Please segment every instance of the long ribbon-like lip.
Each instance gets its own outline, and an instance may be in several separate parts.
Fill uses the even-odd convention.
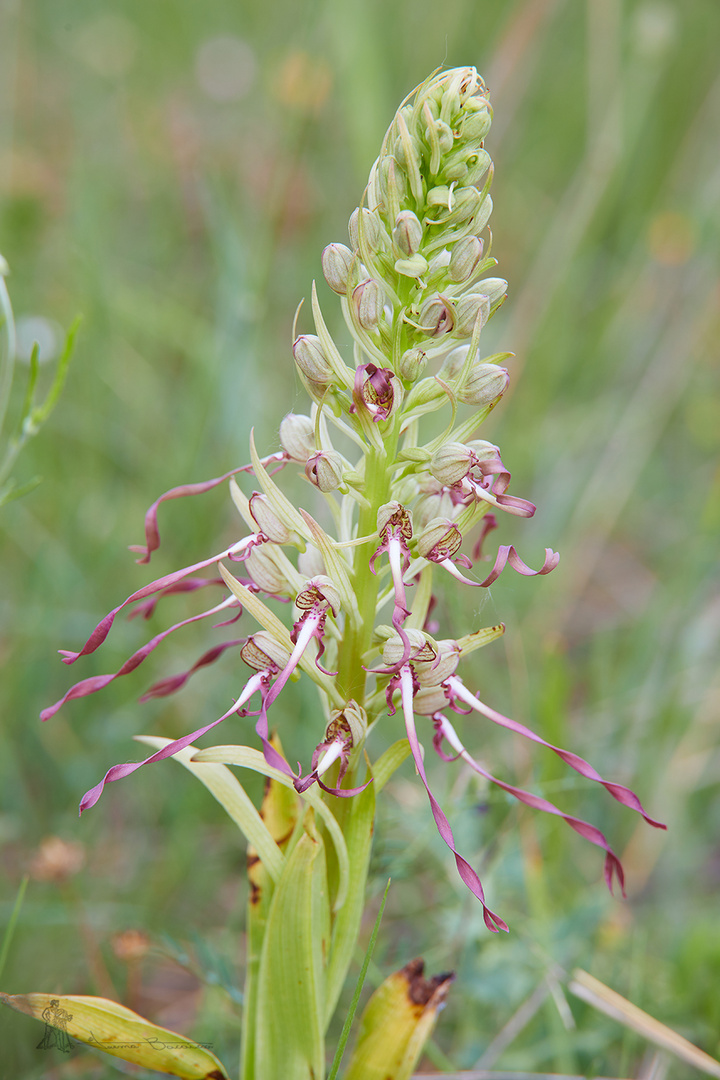
[[[217,554],[164,576],[144,586],[130,595],[127,599],[109,612],[97,625],[81,650],[77,652],[61,650],[62,661],[70,666],[82,656],[91,654],[104,642],[118,613],[130,604],[144,599],[169,588],[198,570],[202,569],[232,555],[237,555],[254,537],[254,533],[252,537],[246,537]]]
[[[453,853],[460,877],[482,905],[485,924],[491,931],[508,930],[507,924],[486,906],[483,887],[477,874],[470,865],[457,851],[453,834],[448,820],[431,791],[425,771],[422,752],[416,731],[413,704],[413,679],[412,670],[409,664],[405,664],[400,673],[400,687],[406,730],[416,768],[427,793],[436,825],[443,840]]]
[[[49,720],[67,701],[85,697],[102,689],[114,680],[135,670],[167,636],[179,629],[231,607],[239,607],[238,601],[230,596],[214,607],[181,621],[158,634],[134,653],[115,673],[93,676],[80,681],[72,686],[57,702],[43,710],[39,716],[42,721]]]
[[[620,861],[601,830],[585,821],[562,811],[548,800],[498,779],[473,758],[462,744],[449,720],[440,713],[433,718],[438,726],[438,734],[446,739],[456,752],[457,757],[461,758],[476,772],[526,805],[561,818],[580,835],[606,851],[604,874],[609,890],[613,892],[613,876],[617,877],[624,898],[626,896],[624,884],[624,872]],[[436,749],[440,753],[440,747],[436,743]]]
[[[459,678],[454,676],[447,680],[447,685],[451,693],[458,697],[472,708],[497,724],[508,729],[552,750],[568,765],[586,778],[598,782],[621,804],[639,813],[647,823],[656,828],[666,829],[665,825],[650,817],[646,812],[636,794],[623,785],[607,781],[586,761],[578,755],[549,743],[524,725],[501,714],[483,703],[467,689]]]
[[[81,801],[79,810],[80,814],[97,803],[107,783],[121,779],[131,774],[144,765],[167,758],[180,751],[232,715],[238,712],[254,693],[262,688],[264,680],[268,679],[270,672],[257,672],[252,676],[231,708],[219,718],[189,734],[167,745],[143,761],[116,765],[110,768],[100,782],[86,793]]]

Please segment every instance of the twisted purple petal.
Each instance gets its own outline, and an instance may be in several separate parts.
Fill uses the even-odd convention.
[[[179,498],[193,496],[211,490],[241,471],[247,470],[250,466],[243,466],[232,470],[219,477],[198,483],[181,485],[165,492],[150,506],[145,515],[145,545],[131,545],[128,549],[143,556],[135,561],[139,564],[145,564],[149,562],[153,551],[157,550],[160,544],[159,532],[157,519],[159,506],[164,502]]]
[[[440,713],[433,718],[437,725],[437,734],[434,743],[435,748],[444,760],[452,760],[442,752],[440,744],[444,736],[469,766],[496,786],[510,794],[521,802],[535,809],[560,817],[581,836],[606,851],[604,874],[610,892],[613,893],[613,876],[616,875],[624,898],[625,897],[624,874],[621,862],[612,849],[603,833],[596,827],[585,821],[563,812],[553,804],[544,798],[523,790],[498,779],[481,766],[467,751],[462,745],[449,721]]]
[[[215,662],[228,648],[244,644],[247,639],[243,638],[224,642],[207,651],[186,671],[165,678],[153,684],[140,698],[140,702],[144,702],[153,698],[167,696],[181,689],[192,675],[198,670]]]
[[[425,772],[421,748],[416,734],[413,706],[413,679],[412,670],[407,663],[401,671],[401,685],[402,701],[407,734],[416,768],[427,793],[436,825],[443,840],[453,853],[460,877],[482,905],[485,924],[493,932],[509,929],[506,923],[487,907],[481,882],[477,874],[466,860],[457,852],[453,834],[448,820],[430,789]]]
[[[513,515],[528,518],[533,517],[537,508],[533,503],[520,497],[508,495],[501,493],[496,495],[496,502],[498,506]]]
[[[146,545],[131,545],[129,550],[141,554],[141,558],[135,561],[141,564],[149,563],[153,551],[157,550],[160,544],[159,532],[157,519],[159,506],[164,502],[179,498],[197,495],[211,490],[238,473],[252,470],[252,466],[248,464],[231,470],[219,477],[198,483],[181,485],[165,492],[151,505],[146,513],[144,526]],[[278,461],[280,467],[285,463],[286,455],[280,452],[267,457],[263,462]]]
[[[451,693],[459,697],[474,709],[484,715],[495,723],[527,738],[552,750],[567,764],[586,778],[600,783],[621,804],[639,813],[647,823],[656,828],[666,829],[665,825],[651,818],[644,809],[637,795],[625,786],[607,781],[586,761],[578,755],[550,744],[524,725],[508,718],[479,701],[464,685],[457,677],[453,676],[446,683]]]
[[[244,704],[257,690],[261,689],[263,679],[268,673],[260,672],[253,675],[247,683],[240,696],[230,709],[219,718],[207,725],[181,738],[170,743],[143,761],[116,765],[110,768],[101,781],[83,796],[79,809],[80,814],[97,803],[107,783],[118,780],[134,772],[144,765],[170,757],[186,747],[233,714],[238,712]]]
[[[118,613],[129,604],[163,591],[173,586],[194,572],[217,562],[228,555],[230,551],[234,551],[240,544],[236,544],[222,552],[209,558],[168,574],[148,584],[135,592],[119,605],[108,613],[97,625],[81,650],[77,652],[60,650],[63,662],[69,665],[73,663],[82,656],[91,654],[104,642]]]
[[[198,578],[181,581],[138,605],[127,617],[130,620],[141,617],[147,620],[153,615],[157,605],[164,596],[181,593],[192,592],[208,586],[215,585],[225,588],[225,583],[222,578]]]
[[[212,615],[229,606],[238,606],[234,597],[212,608],[183,620],[158,634],[134,653],[116,673],[93,676],[80,681],[71,687],[62,698],[41,712],[40,719],[45,721],[51,718],[67,701],[87,696],[102,689],[117,678],[130,673],[135,670],[166,637],[178,629]]]

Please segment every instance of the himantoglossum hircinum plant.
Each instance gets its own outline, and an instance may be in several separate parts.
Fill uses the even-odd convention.
[[[223,716],[170,743],[144,761],[114,765],[81,802],[81,811],[95,805],[107,783],[177,753],[229,717],[253,716],[266,763],[290,778],[300,794],[315,785],[339,799],[359,793],[372,776],[360,778],[372,729],[401,713],[410,750],[441,836],[454,855],[460,877],[480,901],[489,930],[508,929],[504,921],[487,906],[479,876],[457,850],[449,822],[429,787],[422,746],[428,742],[446,762],[458,759],[525,804],[561,817],[579,834],[605,850],[605,881],[623,880],[622,866],[600,829],[492,775],[459,738],[448,714],[471,712],[550,749],[572,768],[659,828],[630,789],[607,781],[580,756],[548,743],[528,727],[497,712],[467,686],[461,673],[467,656],[502,635],[503,625],[438,639],[425,629],[437,578],[454,579],[465,587],[487,589],[507,566],[524,576],[547,575],[560,559],[550,548],[541,567],[531,570],[513,546],[499,546],[491,572],[471,576],[473,563],[501,513],[529,519],[536,510],[531,502],[509,492],[511,476],[498,447],[473,435],[508,388],[507,353],[482,357],[482,329],[506,297],[507,282],[491,275],[490,232],[492,162],[483,142],[492,122],[486,86],[472,67],[432,76],[397,112],[370,173],[363,203],[349,218],[349,244],[331,243],[322,254],[323,275],[338,299],[354,345],[352,367],[330,335],[313,285],[311,307],[315,332],[296,335],[292,348],[295,365],[313,403],[307,415],[287,414],[280,426],[280,449],[262,459],[251,436],[250,463],[208,482],[181,486],[163,494],[148,511],[140,563],[147,563],[159,545],[157,513],[162,501],[205,492],[226,480],[245,529],[231,546],[143,586],[103,618],[79,652],[63,652],[64,663],[73,664],[102,645],[118,612],[134,604],[132,615],[149,615],[163,595],[200,589],[224,591],[223,599],[156,636],[131,656],[116,673],[81,680],[41,715],[48,720],[66,701],[88,695],[136,668],[170,634],[195,620],[219,618],[221,627],[236,623],[244,611],[262,628],[212,647],[189,670],[151,686],[142,700],[178,691],[193,672],[235,647],[252,672]],[[311,761],[295,771],[269,739],[273,703],[299,673],[316,682],[326,719]],[[301,469],[313,493],[323,494],[328,513],[322,524],[283,494],[277,474],[288,467]],[[448,418],[443,433],[429,439],[422,435],[423,417],[442,410]],[[293,601],[293,615],[286,626],[265,603],[263,596]],[[194,576],[217,563],[221,577]],[[234,478],[242,473],[250,478],[248,496]]]

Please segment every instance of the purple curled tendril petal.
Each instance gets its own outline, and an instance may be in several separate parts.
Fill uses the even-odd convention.
[[[158,511],[161,504],[170,500],[202,494],[216,487],[238,473],[252,471],[252,465],[247,464],[231,470],[219,477],[198,483],[181,485],[165,492],[150,506],[145,515],[145,545],[131,545],[129,550],[142,556],[135,561],[140,564],[145,564],[149,562],[152,554],[160,545],[160,540],[158,524]],[[286,464],[286,456],[282,451],[263,459],[263,463],[279,462],[274,471]]]
[[[192,592],[204,587],[216,585],[223,588],[227,588],[222,578],[195,578],[181,581],[147,600],[128,613],[127,618],[130,620],[141,617],[147,620],[153,615],[159,601],[164,597],[169,595]]]
[[[119,677],[130,673],[136,669],[164,639],[176,630],[210,616],[230,606],[236,606],[238,602],[233,599],[224,601],[213,608],[185,619],[158,634],[129,657],[116,673],[92,676],[73,685],[62,698],[41,712],[40,719],[45,721],[51,718],[68,701],[84,697],[99,691]]]
[[[263,695],[262,707],[259,713],[255,730],[262,743],[264,757],[268,765],[277,769],[294,780],[298,778],[287,762],[270,742],[267,715],[268,696],[266,691]]]
[[[329,787],[318,777],[317,782],[323,791],[336,797],[340,797],[347,798],[362,794],[373,781],[372,777],[362,785],[355,788],[344,789],[339,787]]]
[[[226,557],[228,553],[240,545],[234,545],[230,549],[191,565],[166,575],[144,586],[130,595],[127,599],[108,613],[97,625],[80,651],[74,652],[60,649],[60,654],[64,663],[69,665],[77,661],[81,657],[93,653],[105,640],[118,613],[130,604],[139,600],[143,600],[159,592],[163,592],[196,571],[213,564]]]
[[[502,509],[511,514],[522,517],[529,518],[533,517],[537,509],[535,505],[528,500],[515,496],[508,495],[501,493],[495,496],[497,505]]]
[[[456,695],[477,711],[484,715],[493,722],[552,750],[568,765],[586,778],[599,783],[621,804],[639,813],[647,823],[656,828],[664,829],[668,827],[649,816],[644,809],[637,795],[631,790],[623,785],[607,781],[586,761],[578,755],[549,743],[523,724],[506,717],[483,703],[469,691],[457,677],[453,676],[446,682],[452,695]]]
[[[499,549],[493,569],[487,577],[481,582],[473,581],[462,574],[450,559],[444,560],[439,564],[463,584],[479,587],[488,587],[498,578],[507,564],[524,576],[542,576],[552,571],[558,565],[560,556],[549,548],[545,548],[545,560],[541,569],[536,571],[525,564],[513,546],[502,545]]]
[[[135,561],[139,564],[146,564],[150,561],[152,553],[160,547],[160,539],[158,525],[158,511],[161,504],[174,499],[193,496],[204,493],[211,490],[238,473],[247,470],[248,465],[231,470],[219,477],[198,483],[181,485],[165,492],[150,506],[145,515],[145,545],[132,545],[128,549],[143,556]]]
[[[402,701],[407,734],[416,767],[429,799],[433,816],[440,835],[453,854],[460,877],[482,905],[485,924],[493,933],[501,930],[508,931],[508,925],[486,906],[483,887],[477,874],[470,865],[457,851],[451,827],[448,820],[430,789],[425,772],[422,753],[415,727],[413,706],[412,671],[406,664],[401,673]]]
[[[213,663],[229,648],[244,644],[247,639],[243,638],[224,642],[205,652],[189,669],[173,676],[169,676],[153,684],[139,699],[141,703],[157,697],[168,696],[180,690],[194,673],[198,670]]]
[[[487,587],[498,578],[507,564],[523,576],[542,576],[548,574],[558,565],[560,557],[558,553],[554,552],[549,548],[545,548],[545,559],[542,567],[538,570],[533,570],[519,556],[514,546],[510,545],[500,545],[493,569],[483,582],[479,583],[481,587]]]
[[[79,810],[80,815],[87,809],[95,805],[101,796],[106,784],[124,778],[143,766],[169,757],[188,746],[227,718],[240,710],[245,702],[261,687],[265,673],[257,673],[251,677],[238,699],[229,710],[216,720],[179,739],[172,742],[142,761],[115,765],[109,769],[101,781],[86,793],[81,800]]]
[[[463,748],[455,757],[460,757],[476,772],[529,807],[560,817],[582,837],[606,851],[604,870],[605,879],[611,894],[613,891],[613,876],[617,877],[623,896],[626,898],[623,869],[621,863],[601,830],[589,823],[572,815],[563,812],[548,800],[502,781],[485,769]],[[442,714],[437,714],[433,719],[436,725],[436,737],[433,741],[436,750],[445,761],[456,760],[445,755],[441,748],[442,739],[446,738],[455,749],[461,746],[452,726]]]

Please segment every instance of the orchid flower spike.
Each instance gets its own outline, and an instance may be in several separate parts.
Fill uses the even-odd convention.
[[[126,609],[150,618],[160,597],[182,593],[192,605],[195,592],[219,585],[225,595],[150,638],[113,674],[86,677],[42,713],[47,720],[61,707],[130,674],[168,637],[191,623],[216,618],[218,630],[241,617],[246,637],[212,642],[191,668],[156,682],[144,695],[145,700],[179,690],[194,672],[216,662],[232,667],[235,645],[253,672],[225,713],[143,761],[113,766],[83,800],[82,810],[96,802],[106,784],[171,755],[254,703],[255,732],[268,764],[282,771],[298,791],[329,800],[359,793],[372,775],[372,732],[377,725],[399,725],[398,705],[410,750],[439,832],[452,852],[461,878],[481,904],[490,931],[508,928],[487,905],[481,880],[456,845],[448,819],[432,792],[421,740],[430,740],[442,759],[456,758],[524,804],[561,817],[573,830],[604,850],[606,879],[624,881],[618,859],[601,831],[546,800],[495,777],[459,737],[446,713],[473,713],[556,753],[567,765],[658,828],[629,787],[605,780],[584,758],[551,744],[523,724],[505,717],[480,700],[457,674],[469,655],[502,635],[502,624],[470,632],[456,627],[436,638],[434,603],[438,577],[454,587],[489,588],[507,565],[523,576],[545,577],[558,566],[559,556],[548,546],[542,563],[523,561],[514,545],[499,545],[486,575],[468,576],[501,511],[520,520],[535,515],[535,504],[509,491],[512,475],[496,445],[477,436],[479,427],[509,386],[511,352],[482,355],[485,327],[507,296],[507,282],[496,276],[489,225],[493,164],[484,142],[493,120],[488,91],[474,67],[434,73],[403,103],[386,132],[361,202],[349,219],[348,240],[331,243],[322,254],[322,272],[346,323],[347,342],[335,343],[313,284],[306,324],[294,327],[287,358],[311,398],[306,413],[288,413],[279,425],[279,444],[261,457],[251,436],[249,462],[212,479],[168,489],[148,510],[139,562],[147,562],[159,547],[158,513],[165,501],[204,494],[229,481],[232,501],[244,524],[235,541],[139,588],[103,618],[79,651],[62,653],[70,665],[101,646],[118,614]],[[297,678],[314,681],[321,702],[304,752],[310,770],[295,772],[271,740],[269,718],[282,716],[275,704]],[[281,487],[288,469],[299,474],[308,496],[299,506]],[[197,576],[219,563],[219,577]]]

